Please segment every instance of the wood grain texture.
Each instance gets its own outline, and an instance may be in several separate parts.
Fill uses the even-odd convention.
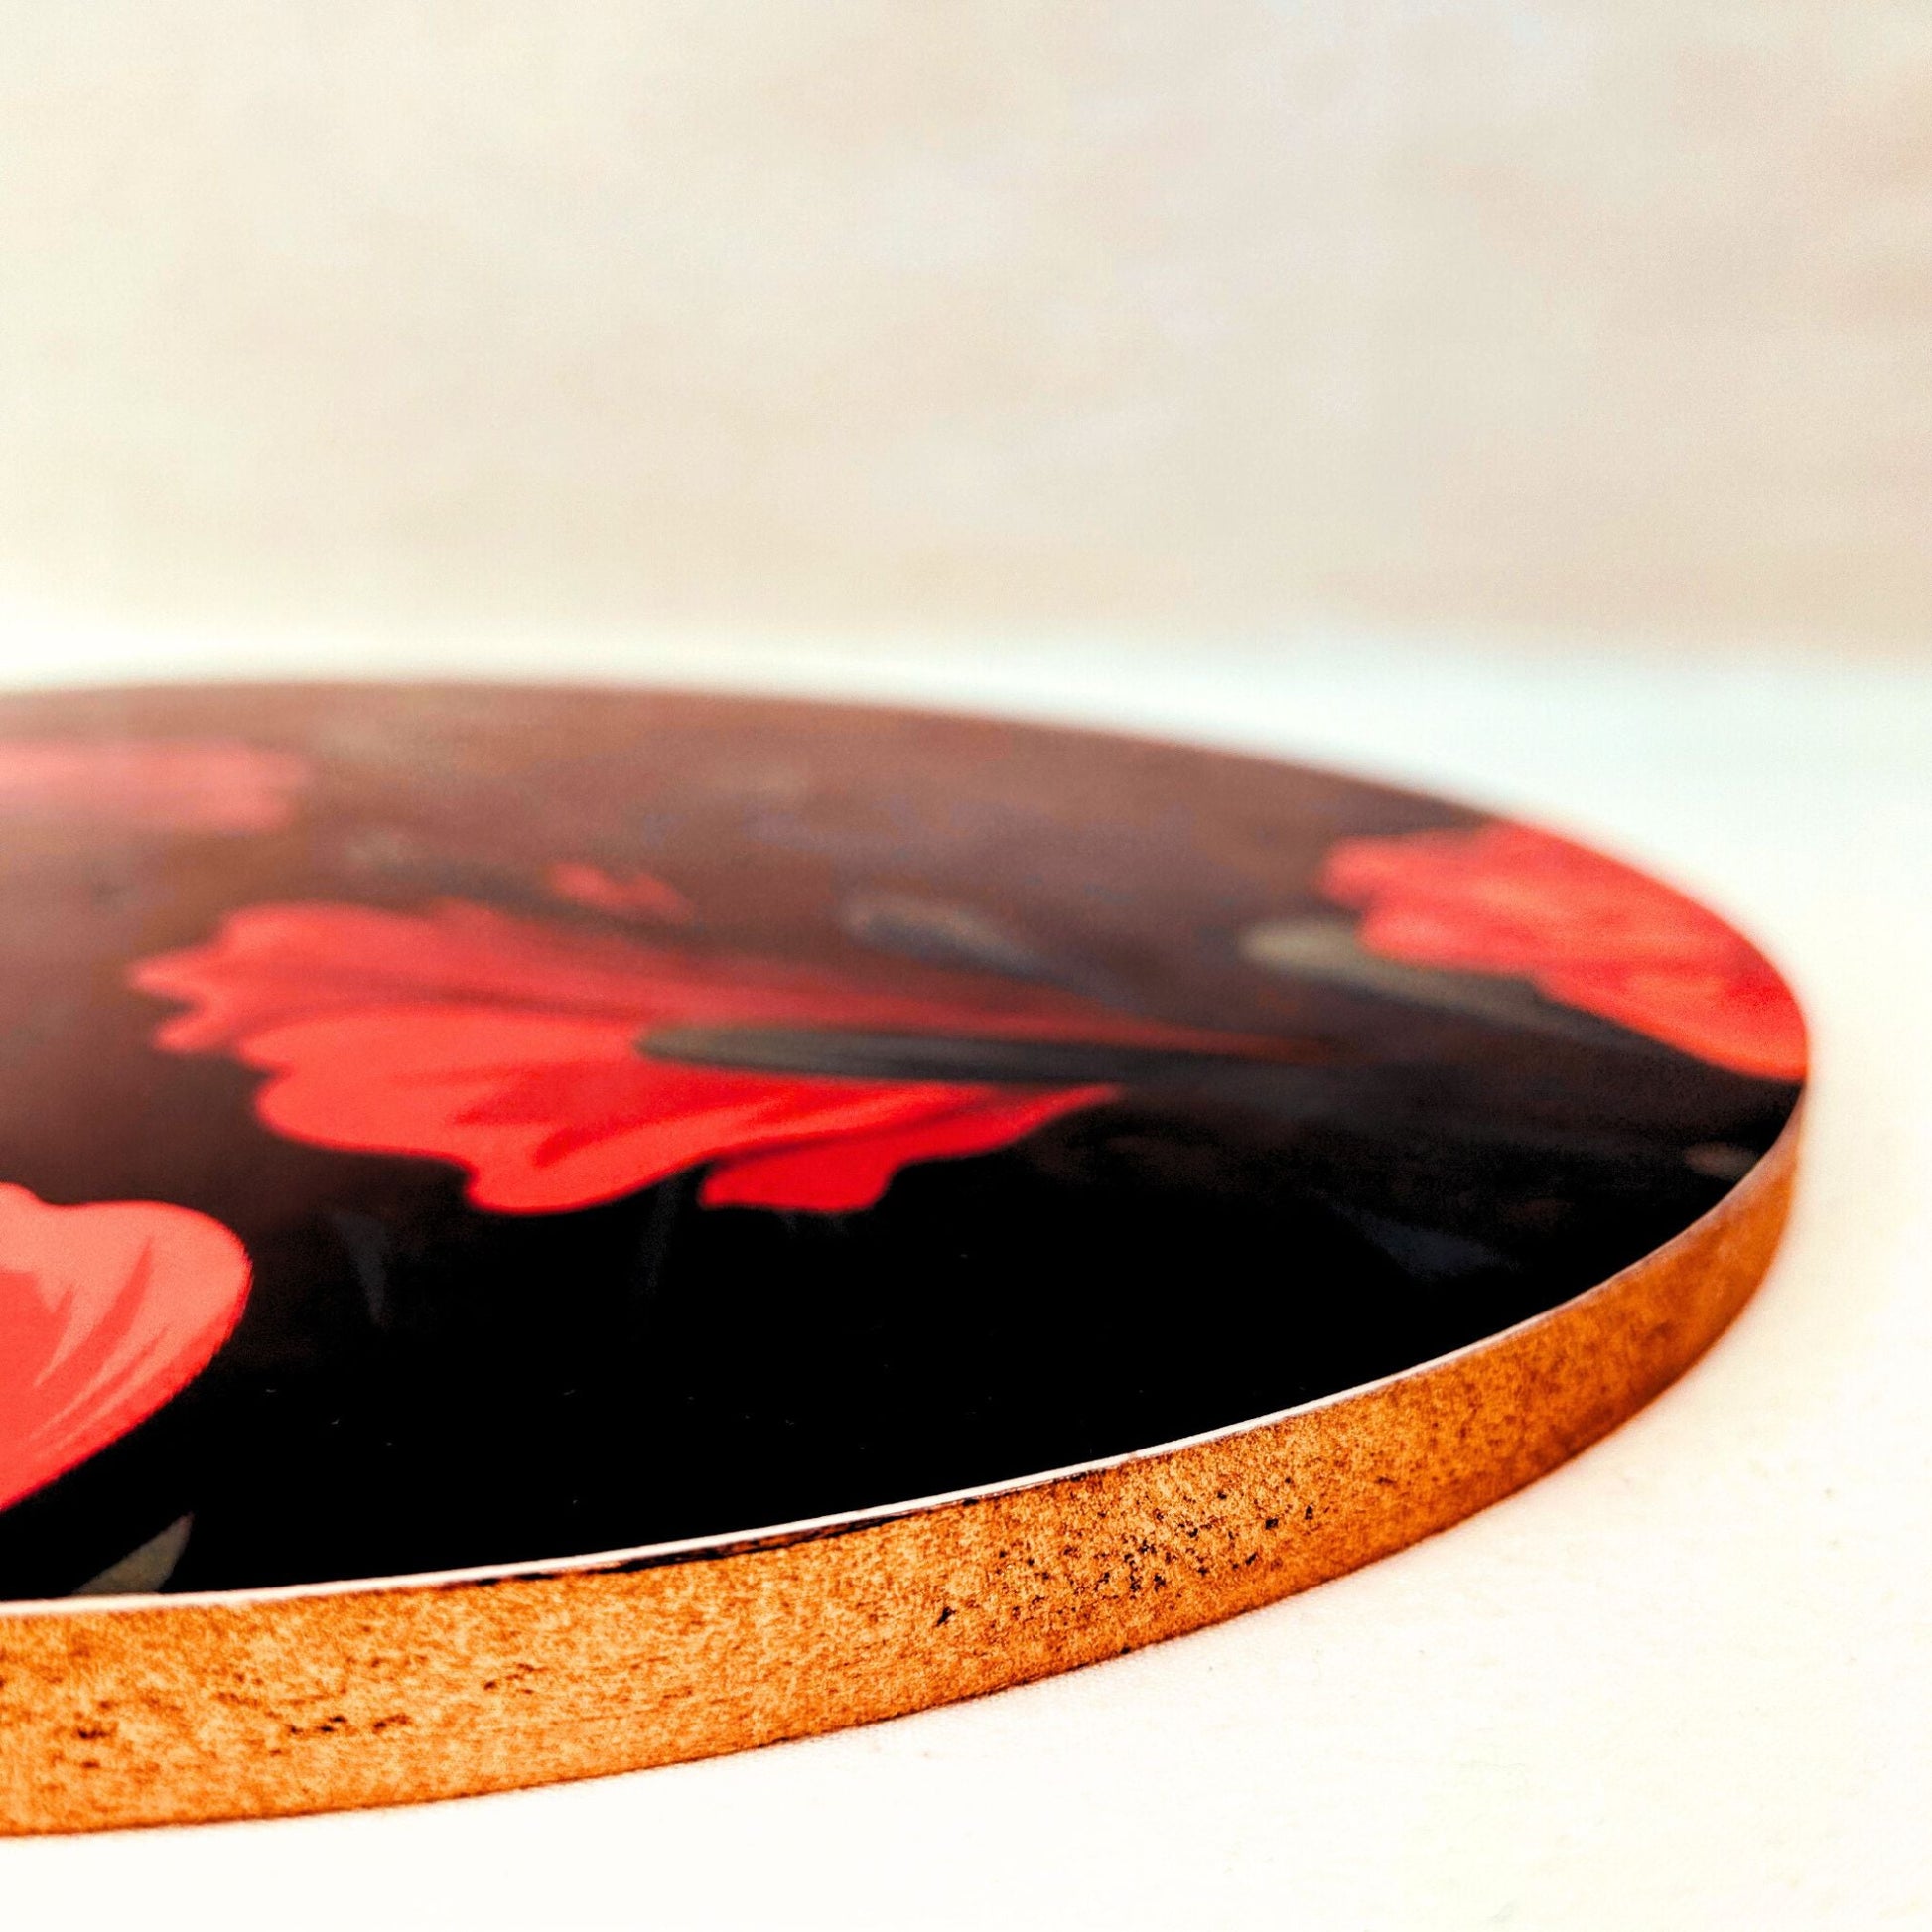
[[[1086,1664],[1262,1605],[1400,1549],[1506,1495],[1581,1450],[1664,1388],[1720,1334],[1764,1275],[1783,1225],[1797,1158],[1797,1117],[1733,1193],[1664,1248],[1562,1307],[1473,1347],[1356,1392],[1241,1430],[1064,1478],[799,1535],[496,1578],[23,1608],[0,1618],[0,1826],[15,1832],[75,1830],[398,1803],[641,1768],[865,1723]]]

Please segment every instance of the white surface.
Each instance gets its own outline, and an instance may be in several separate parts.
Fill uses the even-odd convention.
[[[641,1776],[389,1813],[0,1845],[0,1912],[24,1925],[1229,1926],[1687,1932],[1932,1924],[1932,672],[1758,661],[1555,661],[1338,641],[1290,653],[1204,654],[1183,664],[1083,646],[865,654],[505,645],[486,666],[862,694],[1101,721],[1349,762],[1532,813],[1655,863],[1747,924],[1792,972],[1814,1019],[1817,1062],[1805,1185],[1785,1257],[1733,1330],[1687,1380],[1598,1448],[1524,1494],[1397,1559],[1231,1624],[1066,1678],[853,1733]],[[12,679],[312,668],[476,670],[475,649],[168,644],[18,622],[4,647]]]

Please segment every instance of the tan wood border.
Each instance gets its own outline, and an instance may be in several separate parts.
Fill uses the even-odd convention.
[[[1514,1491],[1582,1449],[1666,1387],[1716,1338],[1761,1280],[1780,1236],[1796,1167],[1798,1120],[1726,1199],[1678,1237],[1593,1290],[1486,1341],[1374,1385],[1235,1431],[1044,1482],[760,1541],[515,1574],[285,1591],[26,1606],[0,1616],[0,1828],[18,1833],[139,1825],[408,1802],[660,1765],[886,1718],[1092,1662],[1271,1602],[1402,1548]]]

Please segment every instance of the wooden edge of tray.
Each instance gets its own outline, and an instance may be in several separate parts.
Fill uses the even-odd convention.
[[[1537,1478],[1606,1433],[1679,1376],[1725,1328],[1766,1272],[1788,1211],[1799,1133],[1797,1118],[1733,1192],[1665,1247],[1554,1310],[1446,1358],[1254,1427],[1062,1478],[782,1539],[595,1568],[296,1592],[23,1607],[0,1615],[0,1831],[46,1833],[406,1803],[644,1768],[876,1721],[1073,1668],[1208,1624],[1329,1580],[1437,1532]]]

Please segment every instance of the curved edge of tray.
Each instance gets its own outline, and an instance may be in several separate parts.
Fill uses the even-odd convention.
[[[1242,1430],[1042,1483],[762,1544],[564,1573],[393,1584],[344,1591],[20,1610],[0,1616],[0,1832],[61,1831],[291,1813],[418,1801],[643,1768],[862,1724],[1070,1669],[1216,1621],[1329,1580],[1441,1530],[1528,1483],[1598,1439],[1668,1385],[1718,1337],[1763,1277],[1781,1234],[1796,1170],[1796,1115],[1778,1142],[1733,1191],[1681,1236],[1590,1291],[1479,1344],[1357,1391]]]

